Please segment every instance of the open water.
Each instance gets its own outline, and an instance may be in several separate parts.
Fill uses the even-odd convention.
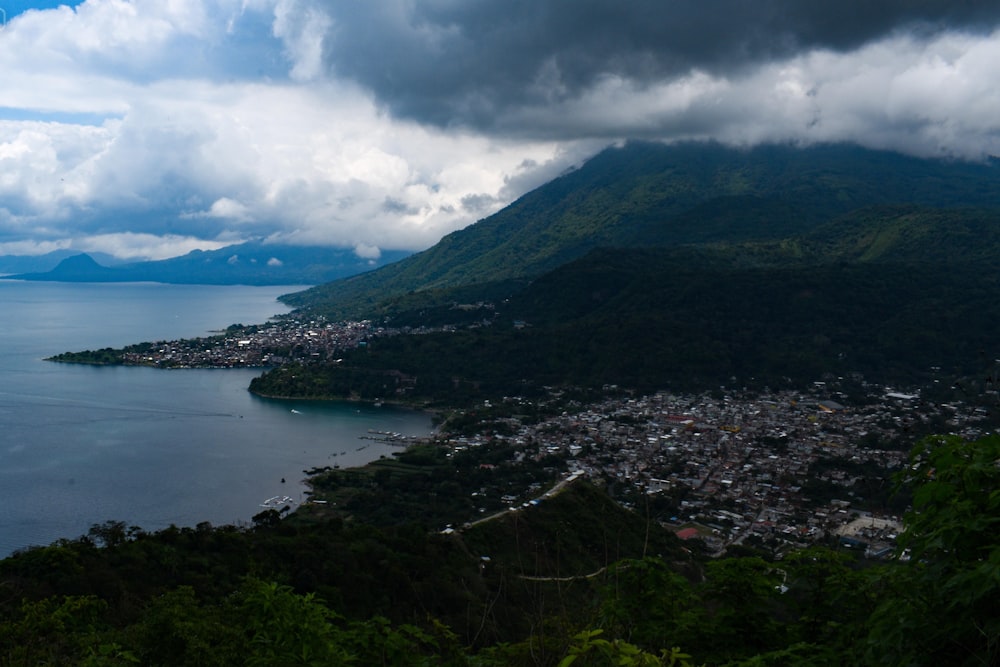
[[[163,370],[133,367],[96,367],[45,362],[44,357],[63,352],[206,335],[234,323],[259,323],[287,310],[275,297],[296,287],[184,286],[147,283],[113,284],[36,283],[0,280],[0,558],[20,548],[84,535],[93,524],[115,519],[153,531],[170,525],[193,526],[205,520],[215,525],[248,523],[267,498],[287,495],[300,502],[304,497],[303,471],[317,465],[359,466],[397,449],[366,438],[370,429],[420,436],[431,432],[431,417],[421,412],[351,403],[266,400],[245,391],[256,370]]]

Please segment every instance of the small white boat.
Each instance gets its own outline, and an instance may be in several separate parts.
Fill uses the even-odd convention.
[[[274,509],[287,504],[292,504],[296,501],[289,496],[274,496],[264,501],[260,506],[265,508]]]

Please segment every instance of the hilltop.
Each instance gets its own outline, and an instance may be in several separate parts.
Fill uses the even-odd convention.
[[[609,148],[576,169],[528,193],[498,213],[447,236],[432,248],[380,269],[282,297],[289,305],[336,318],[368,317],[397,311],[411,304],[427,305],[453,302],[452,291],[459,287],[462,300],[478,293],[490,298],[507,294],[530,281],[597,248],[639,248],[773,242],[801,237],[837,219],[859,218],[867,210],[870,224],[879,225],[877,212],[884,207],[911,206],[944,214],[958,208],[1000,209],[1000,170],[994,165],[925,160],[845,145],[812,147],[764,146],[743,150],[707,144],[666,145],[632,142],[621,147]]]

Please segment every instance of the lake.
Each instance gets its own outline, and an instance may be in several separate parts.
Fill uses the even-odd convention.
[[[259,323],[288,310],[275,298],[298,287],[186,286],[145,283],[115,284],[36,283],[0,279],[0,558],[20,548],[84,535],[92,524],[116,519],[152,531],[172,525],[193,526],[205,520],[214,524],[247,524],[265,499],[278,495],[303,500],[303,470],[322,465],[356,466],[399,450],[362,437],[371,429],[421,436],[432,432],[431,416],[417,411],[342,402],[277,401],[254,397],[245,389],[259,370],[188,369],[171,371],[137,367],[97,367],[47,362],[43,358],[60,352],[123,346],[131,343],[208,335],[233,323]]]

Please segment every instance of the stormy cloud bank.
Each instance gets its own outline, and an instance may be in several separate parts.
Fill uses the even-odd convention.
[[[491,212],[610,143],[634,137],[664,141],[714,140],[736,145],[846,141],[918,155],[979,160],[1000,151],[1000,6],[996,2],[761,0],[676,0],[387,0],[375,2],[300,0],[88,0],[73,7],[12,12],[0,35],[0,63],[6,82],[0,93],[0,253],[34,253],[65,247],[158,258],[250,239],[353,247],[363,257],[385,248],[419,249]]]
[[[393,2],[330,6],[330,29],[323,56],[331,73],[351,78],[370,90],[396,114],[439,125],[466,124],[488,131],[501,127],[513,132],[514,124],[503,120],[523,109],[542,109],[587,99],[619,82],[637,94],[702,77],[712,81],[754,79],[758,71],[817,51],[843,55],[882,39],[914,45],[902,57],[912,58],[915,45],[932,46],[944,33],[965,32],[980,38],[988,36],[1000,20],[1000,5],[991,2],[891,1],[852,0],[835,3],[818,0],[720,0],[716,2],[643,0],[620,3],[612,0],[490,0],[483,2]],[[599,121],[606,116],[598,112],[589,126],[592,133],[609,134]],[[549,134],[526,123],[520,130],[526,134]]]

